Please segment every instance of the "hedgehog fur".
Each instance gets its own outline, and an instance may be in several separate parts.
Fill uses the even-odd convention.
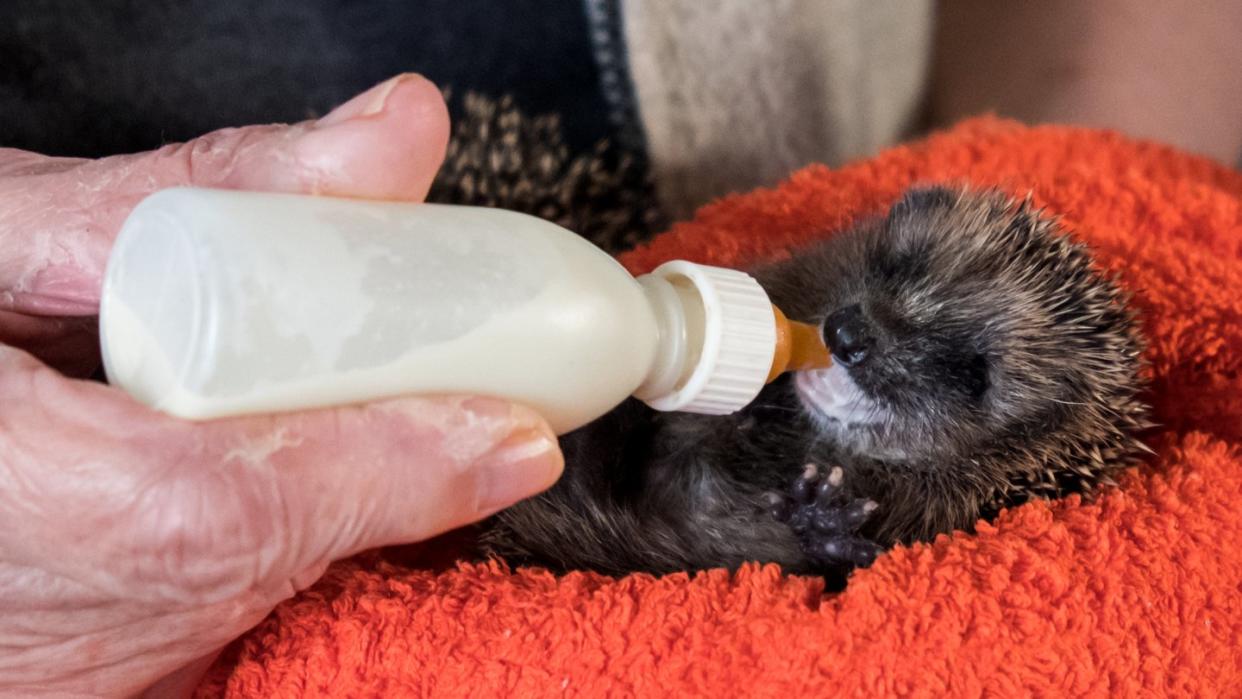
[[[976,522],[1026,500],[1090,492],[1139,459],[1146,449],[1136,436],[1147,427],[1139,326],[1119,285],[1095,267],[1088,251],[1041,211],[996,192],[925,186],[908,192],[885,216],[870,219],[780,262],[752,270],[775,302],[792,318],[819,324],[837,361],[832,368],[783,377],[767,387],[747,409],[722,417],[655,413],[634,400],[561,440],[567,462],[563,479],[547,492],[497,515],[483,537],[487,550],[517,563],[533,563],[559,570],[592,569],[612,574],[732,567],[748,561],[777,562],[790,571],[819,573],[838,580],[891,546],[929,540],[942,533],[971,530]]]
[[[573,154],[564,139],[559,116],[552,114],[531,115],[520,109],[510,95],[497,100],[469,91],[458,104],[449,90],[445,98],[455,106],[455,121],[444,160],[427,198],[434,202],[503,208],[540,217],[574,231],[610,253],[617,253],[647,239],[664,223],[641,154],[624,151],[601,139],[587,154]]]

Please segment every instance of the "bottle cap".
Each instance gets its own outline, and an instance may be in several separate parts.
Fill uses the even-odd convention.
[[[650,273],[671,283],[692,286],[703,303],[702,349],[688,378],[662,395],[643,398],[648,405],[662,411],[674,410],[705,414],[722,415],[734,412],[752,402],[766,383],[773,364],[777,341],[775,311],[766,293],[754,278],[740,271],[702,265],[679,260],[665,263]]]

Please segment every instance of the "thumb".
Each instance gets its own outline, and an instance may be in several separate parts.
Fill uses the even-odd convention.
[[[561,474],[563,462],[554,433],[538,415],[525,408],[490,398],[446,396],[388,401],[363,406],[275,418],[270,425],[247,420],[230,453],[240,455],[245,449],[265,460],[279,490],[280,516],[302,520],[289,537],[295,567],[327,562],[375,547],[422,540],[479,520],[551,486]],[[222,426],[225,434],[238,434],[234,426]]]
[[[188,480],[161,494],[157,506],[182,523],[186,512],[183,494],[203,509],[202,532],[209,537],[207,547],[221,544],[219,532],[244,533],[239,542],[250,540],[251,566],[259,563],[257,587],[300,588],[316,579],[331,562],[370,548],[419,541],[479,520],[551,486],[561,474],[563,458],[552,430],[533,411],[495,399],[451,396],[404,399],[298,414],[210,423],[198,429],[194,441],[203,446],[196,463],[181,462]],[[243,560],[247,551],[210,552],[212,560]],[[217,596],[229,588],[229,580],[218,578],[209,586]],[[220,525],[232,521],[238,528]]]
[[[447,109],[437,87],[417,74],[400,75],[357,96],[316,122],[223,129],[182,144],[172,144],[151,152],[89,160],[51,158],[0,148],[0,202],[21,202],[16,206],[0,207],[0,309],[40,315],[91,315],[96,313],[103,270],[114,238],[129,211],[146,195],[163,188],[184,185],[385,199],[420,200],[425,196],[444,157],[449,131]]]
[[[21,531],[0,531],[0,547],[13,562],[32,565],[114,594],[202,602],[222,601],[250,590],[266,590],[278,597],[315,579],[328,563],[366,549],[422,540],[481,518],[550,486],[560,475],[563,463],[554,433],[535,412],[496,399],[459,396],[409,398],[283,415],[242,417],[203,423],[182,422],[152,411],[111,386],[67,379],[22,353],[0,347],[0,454],[0,481],[22,485],[0,495],[0,520],[24,521]]]

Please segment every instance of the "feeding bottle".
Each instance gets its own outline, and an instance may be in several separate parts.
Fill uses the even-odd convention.
[[[787,369],[826,365],[829,359],[815,328],[786,320],[753,278],[738,271],[675,261],[635,278],[610,256],[568,230],[535,217],[497,209],[188,188],[162,190],[141,201],[124,223],[107,264],[101,299],[100,332],[107,379],[151,407],[189,420],[306,409],[405,395],[456,393],[500,397],[535,408],[560,435],[593,420],[633,395],[656,409],[726,414],[751,402],[765,383]]]

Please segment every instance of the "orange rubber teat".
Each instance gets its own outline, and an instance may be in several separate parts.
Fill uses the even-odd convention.
[[[831,365],[831,356],[817,327],[810,324],[789,320],[780,309],[772,305],[776,321],[776,349],[771,369],[765,383],[769,383],[784,372],[827,367]]]

